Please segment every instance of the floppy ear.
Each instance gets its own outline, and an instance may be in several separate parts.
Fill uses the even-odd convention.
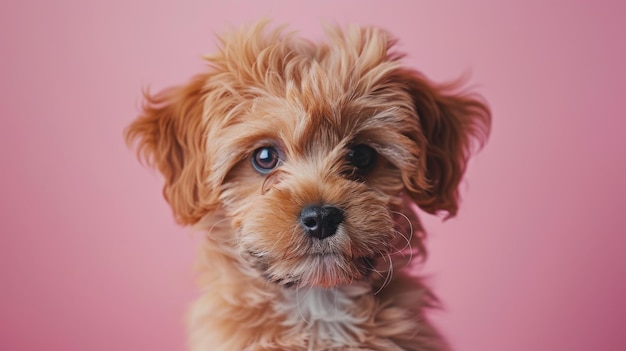
[[[165,178],[163,193],[173,210],[177,222],[181,224],[192,224],[198,221],[214,207],[215,200],[205,183],[208,169],[206,162],[206,123],[203,118],[204,100],[207,75],[200,75],[195,77],[186,85],[167,89],[157,94],[144,93],[145,100],[142,113],[125,131],[126,142],[130,145],[136,142],[138,157],[150,165],[158,168]]]
[[[397,76],[407,93],[411,96],[422,134],[414,139],[423,154],[419,167],[423,173],[415,176],[421,178],[412,181],[413,184],[421,184],[424,174],[426,179],[426,188],[418,189],[414,186],[407,186],[407,191],[419,207],[430,214],[446,210],[448,218],[456,215],[459,201],[459,184],[465,171],[468,159],[475,146],[481,147],[485,143],[490,131],[491,119],[491,112],[480,96],[459,92],[460,83],[437,85],[431,82],[418,72],[409,70],[401,70]]]

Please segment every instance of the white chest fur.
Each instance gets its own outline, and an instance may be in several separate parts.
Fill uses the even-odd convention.
[[[359,296],[370,293],[370,287],[363,285],[353,285],[329,289],[319,288],[309,288],[288,290],[284,291],[285,303],[280,305],[278,312],[286,316],[285,323],[291,330],[308,331],[309,344],[313,347],[333,347],[351,345],[358,345],[363,340],[363,324],[367,322],[370,316],[359,313],[359,309],[355,302]]]

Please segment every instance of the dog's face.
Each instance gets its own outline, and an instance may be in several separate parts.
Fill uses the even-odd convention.
[[[488,132],[489,110],[473,96],[455,94],[452,86],[437,87],[416,72],[401,67],[398,55],[392,52],[393,41],[385,32],[371,28],[329,31],[329,44],[315,44],[278,31],[266,35],[262,25],[222,40],[222,51],[208,59],[211,65],[209,72],[197,76],[187,85],[170,89],[154,96],[147,95],[143,114],[127,130],[128,141],[139,139],[139,154],[156,165],[166,177],[164,193],[179,222],[191,225],[221,207],[234,228],[232,241],[246,264],[258,270],[263,277],[278,284],[327,287],[345,284],[365,278],[376,266],[377,261],[391,259],[399,238],[406,244],[412,234],[400,224],[408,218],[407,198],[429,213],[444,211],[454,216],[458,205],[458,186],[474,139],[482,143]]]

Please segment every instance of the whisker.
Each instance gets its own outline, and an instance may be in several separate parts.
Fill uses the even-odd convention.
[[[418,248],[416,250],[413,246],[413,241],[415,238],[415,232],[412,221],[410,220],[408,216],[403,213],[395,211],[392,212],[405,220],[408,225],[409,232],[408,235],[400,231],[401,228],[406,229],[406,227],[402,226],[395,231],[398,236],[404,239],[406,243],[405,247],[399,248],[394,247],[396,254],[402,255],[402,257],[406,257],[408,250],[408,258],[405,263],[400,269],[404,268],[410,265],[418,251],[422,251]]]
[[[229,220],[229,218],[224,218],[220,220],[219,220],[212,225],[209,229],[206,234],[207,238],[208,238],[217,242],[220,244],[233,240],[232,238],[227,239],[222,241],[219,241],[218,238],[213,235],[212,235],[215,228],[220,224]]]
[[[311,291],[312,287],[307,287],[307,291],[301,301],[299,295],[301,288],[297,288],[296,291],[296,302],[298,313],[300,317],[305,323],[308,327],[312,326],[313,322],[308,320],[307,320],[302,311],[301,305],[300,304],[307,296]]]
[[[371,272],[376,274],[380,277],[382,278],[383,276],[383,271],[377,269],[373,263],[371,262],[367,262],[368,265],[371,270]]]
[[[381,286],[379,288],[374,294],[374,295],[378,295],[385,287],[389,285],[392,279],[394,267],[393,269],[393,262],[390,255],[389,256],[389,268],[387,272],[387,275]]]
[[[406,221],[409,226],[409,233],[408,237],[398,230],[395,232],[397,233],[403,237],[407,242],[407,246],[400,250],[406,249],[407,247],[411,248],[411,243],[413,239],[414,234],[414,230],[413,225],[410,219],[403,213],[396,211],[392,211],[392,213],[398,215],[402,218],[406,220]]]

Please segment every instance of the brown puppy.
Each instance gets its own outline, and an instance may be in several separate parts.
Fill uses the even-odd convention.
[[[278,350],[446,350],[446,344],[423,314],[437,300],[412,272],[411,259],[424,256],[424,232],[411,207],[415,204],[428,213],[445,211],[449,217],[456,215],[459,198],[458,187],[474,144],[483,145],[490,127],[490,111],[478,96],[458,92],[457,85],[435,85],[418,72],[401,66],[401,55],[393,50],[395,40],[385,31],[374,28],[327,29],[328,43],[313,43],[280,30],[269,31],[264,24],[221,38],[221,50],[206,59],[211,67],[185,85],[147,96],[142,115],[125,132],[129,143],[137,142],[138,154],[165,175],[164,194],[180,224],[193,225],[206,232],[200,267],[204,296],[192,306],[190,317],[190,349],[195,351]]]

